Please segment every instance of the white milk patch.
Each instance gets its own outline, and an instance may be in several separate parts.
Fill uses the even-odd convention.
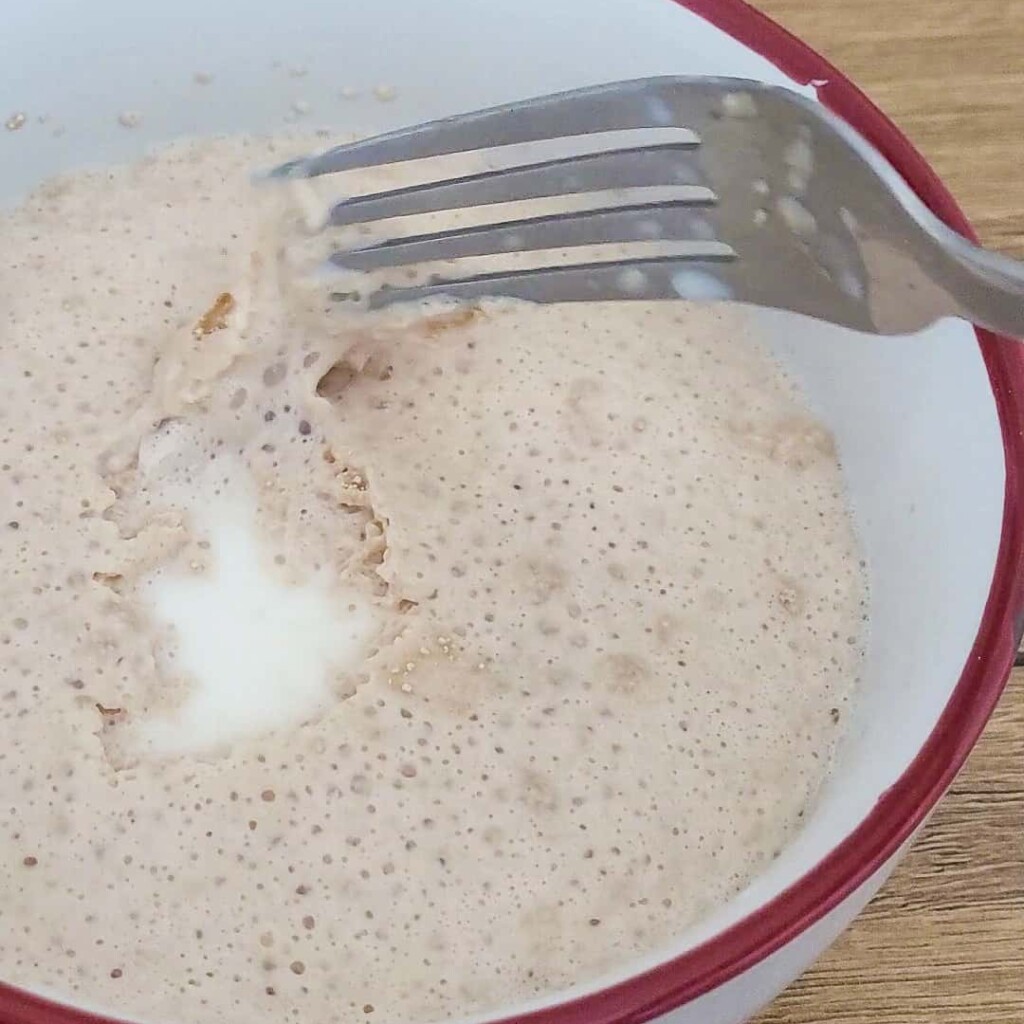
[[[168,628],[168,640],[159,655],[162,670],[170,677],[186,677],[192,688],[183,706],[171,717],[154,719],[141,725],[141,739],[157,756],[201,752],[266,732],[291,727],[317,714],[336,699],[334,685],[360,666],[374,631],[375,617],[367,602],[353,591],[340,589],[323,575],[296,586],[274,579],[254,529],[252,508],[243,501],[224,501],[210,506],[196,519],[211,543],[210,567],[196,574],[162,569],[140,582],[139,594],[157,620]]]

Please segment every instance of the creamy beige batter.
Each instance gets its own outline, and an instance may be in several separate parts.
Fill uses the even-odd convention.
[[[833,444],[734,308],[677,303],[539,307],[497,302],[369,315],[343,311],[297,280],[276,204],[249,186],[250,171],[292,154],[281,144],[234,140],[187,143],[123,169],[89,172],[46,184],[0,223],[0,433],[4,504],[0,558],[0,979],[145,1020],[250,1023],[256,1020],[424,1022],[494,1008],[593,977],[663,944],[739,889],[792,837],[827,772],[859,667],[864,587]]]

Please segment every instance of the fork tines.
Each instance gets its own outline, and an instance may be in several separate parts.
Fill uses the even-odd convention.
[[[329,262],[339,270],[373,275],[368,299],[371,307],[434,294],[466,299],[494,294],[541,301],[678,296],[679,270],[700,283],[700,263],[718,264],[736,259],[733,250],[715,237],[715,196],[700,162],[700,133],[721,93],[701,79],[681,91],[678,79],[650,79],[570,92],[436,121],[350,144],[278,168],[276,176],[305,177],[463,154],[471,171],[347,198],[332,205],[325,227],[342,230]]]

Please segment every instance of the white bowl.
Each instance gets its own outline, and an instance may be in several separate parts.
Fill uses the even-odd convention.
[[[871,339],[795,317],[763,314],[764,329],[836,434],[871,576],[871,636],[866,678],[838,769],[804,831],[773,865],[733,902],[653,956],[622,964],[612,976],[491,1017],[550,1022],[638,1022],[663,1014],[678,1024],[735,1024],[748,1018],[812,962],[872,896],[965,759],[1003,688],[1021,631],[1024,527],[1020,475],[1024,462],[1024,350],[957,322],[944,323],[914,339]],[[309,104],[308,123],[371,131],[549,91],[634,76],[671,73],[737,75],[790,85],[830,105],[880,148],[930,206],[957,230],[970,229],[936,176],[895,128],[836,69],[739,0],[455,0],[427,5],[410,0],[347,4],[342,0],[185,0],[147,5],[131,0],[38,0],[5,6],[1,50],[6,102],[30,115],[21,131],[0,133],[0,199],[9,200],[44,176],[78,165],[135,157],[145,145],[182,134],[282,129],[295,101]],[[9,1024],[68,1024],[92,1019],[28,993],[0,986],[0,1018]],[[369,92],[378,83],[396,88],[396,101],[384,104]],[[130,109],[142,116],[134,131],[118,125],[117,114]],[[339,96],[349,84],[362,90],[358,100]],[[196,72],[216,77],[206,87],[193,81]]]

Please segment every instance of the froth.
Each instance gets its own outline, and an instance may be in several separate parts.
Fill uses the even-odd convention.
[[[844,723],[860,660],[864,587],[832,441],[735,309],[673,303],[534,307],[500,302],[351,315],[294,276],[321,238],[290,245],[306,213],[248,185],[252,169],[292,156],[288,143],[239,140],[187,143],[125,168],[52,181],[2,220],[0,464],[10,501],[0,549],[0,848],[0,978],[134,1018],[246,1024],[254,1020],[422,1022],[489,1010],[586,979],[657,948],[738,890],[789,841],[812,805]],[[359,173],[345,188],[374,190],[394,171]]]

